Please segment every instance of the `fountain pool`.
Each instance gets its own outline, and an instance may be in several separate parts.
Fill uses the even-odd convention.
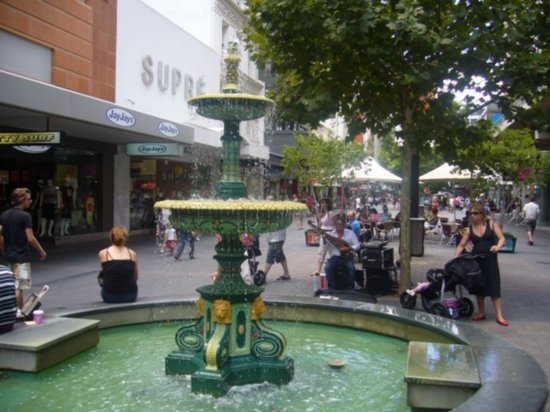
[[[10,396],[2,396],[3,411],[43,410],[144,411],[157,410],[230,411],[274,410],[297,411],[353,411],[360,402],[362,410],[379,411],[408,411],[406,400],[406,389],[403,378],[408,344],[401,340],[353,329],[296,322],[267,322],[286,335],[289,345],[289,354],[299,360],[293,380],[289,385],[277,386],[264,383],[234,387],[222,398],[191,393],[191,381],[188,376],[165,376],[164,371],[164,356],[173,344],[173,336],[180,322],[163,322],[112,328],[101,331],[100,345],[36,375],[27,373],[5,372],[0,373],[0,392]],[[333,358],[346,360],[346,366],[341,369],[330,368],[326,362]]]

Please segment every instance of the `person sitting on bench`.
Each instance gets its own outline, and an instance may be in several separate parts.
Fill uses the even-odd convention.
[[[326,249],[329,256],[325,266],[325,270],[327,278],[327,285],[329,289],[336,289],[336,274],[341,267],[344,273],[346,289],[354,290],[355,268],[353,259],[355,252],[359,250],[360,244],[355,234],[352,230],[346,228],[346,222],[344,217],[340,215],[336,215],[333,219],[334,226],[334,230],[329,233],[322,233],[323,240],[326,244]]]

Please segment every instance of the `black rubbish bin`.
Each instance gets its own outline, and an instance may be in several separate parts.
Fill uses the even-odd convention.
[[[424,226],[425,218],[410,218],[410,242],[411,256],[422,257],[424,254],[424,241],[425,233]]]

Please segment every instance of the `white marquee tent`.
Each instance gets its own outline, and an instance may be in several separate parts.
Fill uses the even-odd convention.
[[[368,157],[360,166],[344,171],[343,176],[344,179],[348,179],[355,182],[363,182],[370,181],[374,182],[397,183],[401,183],[402,179],[398,176],[387,170],[383,167],[372,157]]]
[[[419,180],[423,182],[434,181],[443,181],[447,182],[452,181],[463,181],[472,179],[473,177],[471,172],[467,170],[460,170],[455,166],[450,165],[447,163],[442,164],[442,165],[419,177]]]

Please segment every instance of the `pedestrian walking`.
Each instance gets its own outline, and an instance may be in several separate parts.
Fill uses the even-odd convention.
[[[168,223],[165,230],[165,244],[167,252],[169,256],[173,256],[177,241],[176,229],[172,227],[173,226],[169,223]]]
[[[286,239],[286,229],[277,231],[266,233],[265,237],[269,247],[268,250],[264,271],[266,278],[274,262],[275,263],[280,263],[283,268],[283,275],[277,278],[277,280],[290,280],[291,278],[289,271],[286,257],[283,250],[283,246]]]
[[[14,275],[16,291],[17,309],[18,316],[21,317],[20,309],[23,307],[24,299],[23,290],[28,290],[32,287],[31,276],[31,260],[30,245],[39,253],[39,259],[43,260],[47,257],[46,253],[34,235],[32,219],[31,215],[26,210],[32,205],[31,191],[27,188],[17,188],[13,190],[11,197],[11,203],[12,207],[0,215],[0,250]]]
[[[185,248],[187,242],[189,242],[189,258],[194,260],[195,243],[197,236],[195,232],[186,230],[176,229],[177,242],[175,247],[174,256],[173,254],[175,260],[180,261]]]
[[[531,197],[529,202],[524,206],[523,210],[524,220],[527,225],[528,245],[533,247],[534,243],[534,239],[533,236],[536,228],[536,224],[540,214],[540,209],[537,203],[534,202],[537,200],[533,197]]]

